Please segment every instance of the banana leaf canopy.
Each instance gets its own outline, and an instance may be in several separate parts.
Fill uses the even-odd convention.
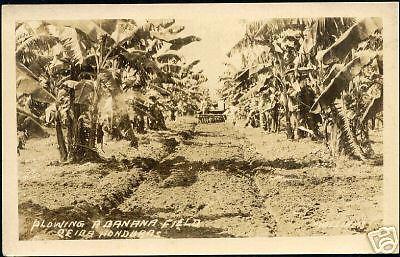
[[[26,94],[31,95],[32,99],[33,99],[39,102],[46,103],[51,103],[55,101],[54,96],[47,91],[43,87],[40,83],[38,78],[33,74],[25,67],[21,64],[17,63],[17,80],[16,91],[18,95]]]

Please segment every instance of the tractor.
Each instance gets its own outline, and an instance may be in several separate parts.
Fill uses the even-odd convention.
[[[197,117],[200,123],[216,123],[225,122],[226,120],[226,115],[224,114],[225,110],[225,104],[222,100],[217,102],[219,103],[213,104],[209,108],[207,105],[203,105],[202,109],[197,115]]]

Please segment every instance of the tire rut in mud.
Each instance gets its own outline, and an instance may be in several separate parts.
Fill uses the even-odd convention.
[[[134,195],[118,208],[127,213],[133,210],[138,210],[153,217],[167,219],[194,218],[202,220],[202,227],[205,231],[194,230],[175,233],[165,232],[164,237],[222,237],[275,236],[276,223],[263,204],[263,200],[253,178],[256,172],[269,164],[262,160],[261,156],[257,155],[245,137],[239,133],[229,132],[230,128],[225,125],[209,125],[199,124],[194,132],[195,137],[180,145],[177,150],[166,158],[158,174],[155,174],[154,179],[141,184]]]

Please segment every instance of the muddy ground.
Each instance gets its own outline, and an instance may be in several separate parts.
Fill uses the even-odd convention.
[[[372,131],[371,138],[377,156],[375,162],[367,163],[346,158],[331,158],[322,142],[314,142],[308,139],[287,141],[284,133],[270,134],[255,128],[245,128],[224,123],[200,124],[193,118],[182,118],[176,122],[168,124],[170,131],[150,132],[139,136],[139,149],[130,148],[127,141],[106,141],[102,155],[117,160],[110,163],[62,164],[57,162],[58,156],[54,132],[49,128],[50,137],[43,139],[29,139],[19,158],[19,216],[21,240],[59,239],[91,239],[165,237],[171,238],[202,237],[303,236],[336,235],[364,233],[380,226],[382,221],[383,178],[382,169],[382,140],[381,131]],[[67,224],[66,221],[81,221],[82,226]],[[62,231],[53,224],[64,221]],[[126,221],[124,225],[118,224],[117,220]]]

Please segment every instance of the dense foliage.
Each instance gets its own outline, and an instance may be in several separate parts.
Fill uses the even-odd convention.
[[[104,130],[117,137],[124,137],[130,140],[133,145],[137,145],[134,131],[144,133],[146,125],[151,129],[165,129],[165,113],[170,112],[173,120],[176,112],[183,113],[196,111],[203,93],[201,86],[207,79],[201,71],[196,71],[194,67],[200,61],[186,62],[184,56],[180,56],[179,49],[201,39],[193,35],[179,36],[185,28],[171,20],[149,20],[140,24],[133,20],[108,20],[23,22],[16,25],[17,40],[16,45],[18,114],[20,118],[19,127],[26,130],[33,123],[40,126],[43,120],[55,123],[59,151],[62,160],[78,161],[84,159],[99,158],[95,141],[100,141]],[[66,138],[64,134],[63,127],[67,127]]]
[[[372,119],[374,125],[376,115],[382,111],[383,102],[382,67],[382,21],[377,18],[368,18],[360,20],[349,18],[313,18],[309,19],[275,19],[248,23],[245,35],[228,53],[228,57],[241,57],[240,68],[230,63],[226,64],[227,69],[220,78],[224,85],[220,92],[222,97],[238,109],[237,114],[248,113],[248,123],[269,129],[271,124],[279,127],[280,116],[284,116],[286,134],[289,139],[308,136],[317,139],[324,138],[333,154],[344,153],[364,160],[373,154],[369,143],[368,132],[368,120]]]

